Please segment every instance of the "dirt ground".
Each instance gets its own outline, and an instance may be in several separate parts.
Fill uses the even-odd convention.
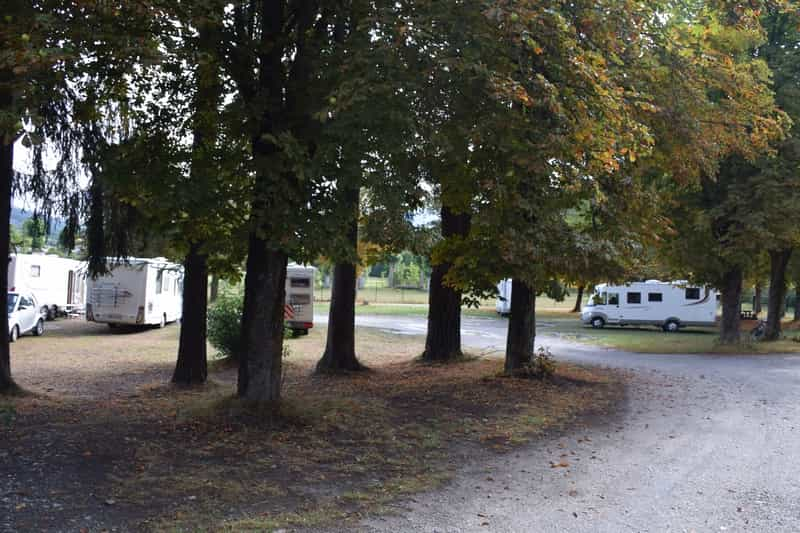
[[[370,372],[342,377],[319,377],[310,372],[324,345],[325,328],[315,329],[309,336],[290,340],[281,409],[271,412],[250,409],[234,399],[236,368],[213,363],[208,386],[187,390],[169,386],[180,327],[172,325],[160,330],[116,330],[76,320],[62,320],[49,324],[44,338],[24,337],[12,347],[12,373],[29,394],[0,402],[0,531],[193,531],[299,529],[332,523],[344,525],[376,511],[394,499],[444,483],[463,465],[480,459],[481,454],[503,452],[588,413],[603,413],[622,396],[623,388],[616,375],[563,364],[549,382],[500,378],[501,362],[495,359],[471,359],[445,366],[425,366],[414,360],[422,350],[422,339],[359,329],[358,353]]]

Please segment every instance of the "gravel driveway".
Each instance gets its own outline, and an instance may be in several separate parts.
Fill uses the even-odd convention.
[[[626,410],[615,420],[597,421],[503,457],[490,456],[484,464],[466,465],[453,482],[442,490],[422,495],[398,505],[395,515],[373,518],[360,525],[360,531],[500,532],[559,531],[800,531],[800,356],[761,355],[755,356],[728,355],[718,356],[635,354],[574,344],[547,335],[547,327],[541,328],[536,344],[549,346],[556,358],[629,370],[632,377]],[[463,343],[474,351],[502,351],[506,322],[500,319],[464,318]],[[359,316],[357,324],[409,334],[424,334],[424,317]]]

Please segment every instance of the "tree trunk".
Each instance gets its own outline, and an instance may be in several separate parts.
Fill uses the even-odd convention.
[[[795,292],[794,313],[794,321],[800,321],[800,283],[795,282]]]
[[[760,283],[755,286],[754,292],[753,305],[753,309],[754,315],[758,316],[762,310],[761,300],[762,302],[762,288]]]
[[[583,295],[585,288],[583,284],[578,287],[576,302],[571,312],[576,313],[580,312],[582,308],[582,301]]]
[[[280,400],[284,330],[284,311],[286,272],[288,261],[286,253],[276,250],[268,249],[266,243],[252,231],[249,242],[242,323],[242,352],[239,365],[238,382],[238,395],[247,400],[259,403],[274,403]]]
[[[792,253],[792,248],[779,250],[770,250],[770,279],[767,322],[764,340],[776,340],[780,338],[781,334],[781,321],[786,293],[786,273],[789,261]]]
[[[511,375],[523,368],[531,362],[534,354],[535,338],[536,334],[535,301],[536,297],[534,289],[524,282],[514,279],[512,283],[512,292],[505,361],[505,373]]]
[[[207,307],[208,273],[207,256],[199,252],[200,244],[192,243],[185,261],[181,326],[177,362],[172,379],[173,383],[185,385],[202,384],[207,380]]]
[[[209,299],[209,303],[215,302],[218,297],[219,289],[219,277],[215,274],[211,276],[210,290]]]
[[[11,135],[3,133],[0,142],[0,180],[2,180],[2,189],[0,189],[0,222],[0,247],[4,252],[5,259],[0,262],[0,294],[8,294],[8,274],[10,239],[10,221],[13,173],[14,140]],[[8,314],[0,323],[0,395],[15,392],[18,388],[11,376],[8,322]],[[7,109],[10,105],[10,99],[4,91],[0,96],[0,109]]]
[[[442,362],[454,360],[462,356],[460,331],[461,317],[461,292],[445,285],[444,279],[452,265],[447,262],[433,265],[432,270],[429,291],[429,309],[425,350],[422,355],[423,360],[429,362]],[[466,213],[455,213],[444,204],[441,210],[441,220],[442,234],[445,239],[468,235],[470,226],[470,215]]]
[[[355,304],[357,289],[357,278],[356,265],[351,262],[343,261],[335,264],[334,268],[326,345],[323,356],[318,362],[316,368],[317,372],[327,372],[358,371],[366,368],[358,361],[355,351]],[[348,230],[348,244],[353,255],[357,254],[359,200],[359,188],[351,187],[342,191],[342,200],[348,202],[351,215]]]
[[[740,341],[741,299],[743,274],[741,268],[737,267],[733,267],[723,276],[722,299],[722,318],[720,324],[720,342],[723,344],[735,344]]]

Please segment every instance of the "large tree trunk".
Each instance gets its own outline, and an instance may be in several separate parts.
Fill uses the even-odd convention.
[[[13,166],[14,140],[11,135],[0,132],[2,136],[0,150],[0,179],[2,183],[0,203],[0,247],[3,251],[4,260],[0,260],[0,294],[8,294],[8,273],[10,238],[10,221],[13,173]],[[14,392],[18,389],[11,376],[8,322],[8,314],[0,323],[0,395]],[[10,105],[10,97],[4,93],[0,93],[0,109],[7,109]]]
[[[326,346],[322,357],[315,368],[319,372],[335,372],[364,370],[363,365],[358,361],[355,350],[355,304],[357,289],[357,280],[356,265],[351,262],[344,261],[335,263],[333,275]],[[348,203],[352,217],[349,223],[347,238],[351,253],[355,255],[357,251],[359,200],[359,188],[351,187],[343,190],[342,200]]]
[[[512,285],[511,307],[508,328],[505,361],[505,373],[511,375],[531,363],[534,353],[536,330],[535,307],[536,294],[534,289],[524,282],[514,279]]]
[[[722,299],[722,318],[720,324],[720,342],[723,344],[735,344],[740,341],[741,299],[743,275],[740,267],[733,267],[723,276]]]
[[[185,260],[181,327],[176,367],[172,379],[173,383],[185,385],[201,384],[207,380],[207,304],[208,274],[207,257],[199,251],[200,245],[193,242]]]
[[[573,313],[577,313],[581,311],[582,307],[582,300],[585,288],[584,285],[580,285],[578,288],[577,296],[575,305],[571,311]]]
[[[767,322],[764,340],[776,340],[780,338],[781,334],[781,321],[784,306],[787,287],[786,286],[786,273],[789,261],[792,253],[792,249],[773,250],[769,251],[770,259],[770,279]]]
[[[795,282],[795,291],[794,314],[794,318],[793,316],[794,321],[800,321],[800,283]]]
[[[429,307],[426,342],[422,360],[429,362],[441,362],[453,360],[462,356],[460,331],[461,307],[461,292],[445,285],[444,279],[451,267],[450,263],[444,262],[433,265],[432,270],[429,291]],[[457,236],[465,236],[469,233],[470,217],[468,213],[455,213],[444,204],[441,210],[441,220],[442,234],[445,239]]]
[[[265,242],[252,231],[249,242],[242,323],[242,352],[239,365],[238,384],[238,395],[247,400],[260,403],[274,403],[280,400],[282,373],[282,363],[284,332],[284,311],[286,272],[288,260],[286,253],[276,250],[268,249]]]

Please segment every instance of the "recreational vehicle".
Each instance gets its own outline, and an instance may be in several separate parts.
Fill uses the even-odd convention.
[[[9,291],[29,291],[33,293],[42,311],[50,320],[59,314],[83,308],[85,293],[85,282],[82,263],[76,260],[60,257],[55,255],[37,254],[17,254],[9,256],[8,285]]]
[[[498,297],[496,303],[496,312],[502,316],[506,316],[510,314],[511,308],[512,279],[504,279],[499,282],[497,286],[498,292]]]
[[[87,281],[86,320],[95,322],[106,323],[111,327],[121,324],[146,326],[155,325],[162,327],[168,323],[180,320],[182,312],[183,266],[172,263],[163,258],[149,259],[131,258],[126,261],[109,264],[109,273]]]
[[[627,325],[652,325],[660,327],[665,331],[674,332],[685,326],[711,326],[715,324],[717,307],[717,292],[711,288],[693,286],[683,282],[663,282],[654,280],[643,282],[637,282],[619,286],[603,284],[597,286],[588,303],[583,309],[581,317],[583,322],[595,328],[601,328],[608,324]]]
[[[313,327],[314,278],[316,269],[292,263],[287,267],[285,307],[285,322],[295,335],[307,334],[309,329]]]

